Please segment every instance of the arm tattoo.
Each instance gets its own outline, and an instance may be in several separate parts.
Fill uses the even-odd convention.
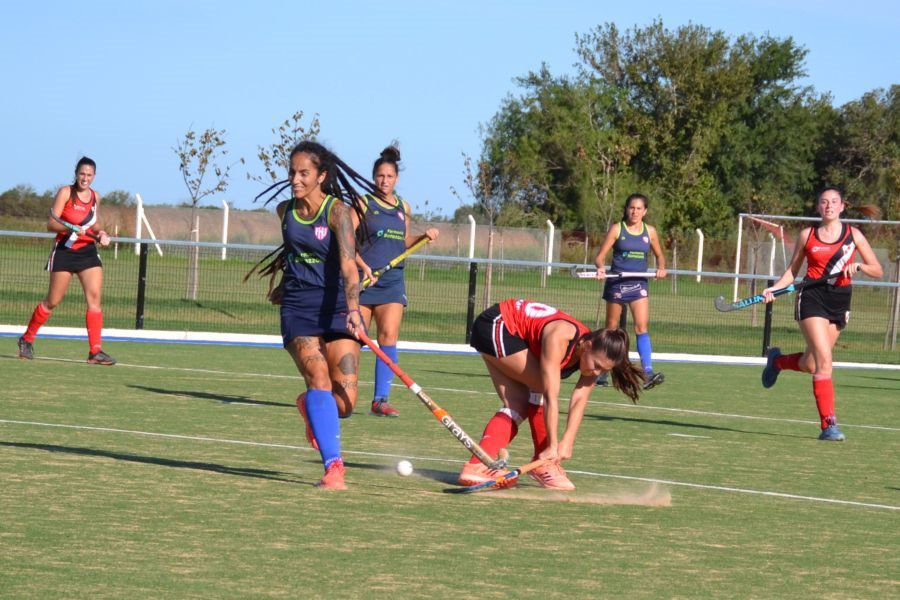
[[[336,203],[332,208],[331,217],[331,225],[337,236],[342,273],[344,278],[345,289],[348,305],[352,308],[357,308],[360,294],[358,273],[356,269],[356,242],[353,224],[348,207],[340,203]]]

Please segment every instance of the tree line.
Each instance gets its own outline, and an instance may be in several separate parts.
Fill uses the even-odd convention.
[[[637,190],[650,196],[652,217],[669,240],[679,240],[698,227],[714,237],[728,238],[739,212],[797,215],[812,214],[816,191],[828,184],[842,188],[851,203],[877,206],[883,219],[898,219],[900,177],[900,86],[873,90],[837,108],[828,96],[802,84],[806,51],[790,38],[745,35],[734,38],[694,23],[669,30],[657,19],[651,25],[622,32],[611,22],[576,36],[577,69],[573,76],[554,76],[546,65],[516,80],[522,93],[508,96],[490,122],[482,128],[483,147],[479,159],[467,163],[465,176],[476,202],[457,213],[476,210],[484,220],[505,226],[540,226],[548,219],[564,229],[581,230],[596,237],[620,216],[624,197]]]

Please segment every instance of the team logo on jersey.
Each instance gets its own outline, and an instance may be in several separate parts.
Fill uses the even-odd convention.
[[[328,227],[324,226],[316,226],[314,229],[314,234],[317,239],[321,241],[327,236],[328,232]]]
[[[403,221],[405,220],[405,216],[403,212],[401,211],[397,213],[400,220]]]
[[[649,237],[645,235],[645,236],[642,237],[642,241],[645,243],[649,243]]]
[[[850,244],[842,245],[842,251],[844,255],[846,255],[852,253],[855,248],[855,244],[851,243]]]

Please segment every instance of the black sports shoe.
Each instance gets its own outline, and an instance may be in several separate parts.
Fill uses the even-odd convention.
[[[33,349],[33,344],[25,340],[23,336],[18,339],[18,355],[20,359],[28,360],[32,360],[34,358]]]
[[[663,383],[665,379],[663,372],[652,372],[652,371],[645,374],[647,379],[643,386],[643,390],[648,390],[653,388]]]
[[[109,365],[116,365],[116,360],[101,350],[95,353],[90,354],[86,362],[90,364]]]

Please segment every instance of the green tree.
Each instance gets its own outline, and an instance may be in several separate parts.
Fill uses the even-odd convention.
[[[842,187],[851,201],[858,204],[874,204],[878,206],[884,218],[895,220],[900,218],[900,85],[893,85],[889,90],[877,89],[865,94],[858,100],[849,102],[840,108],[826,156],[824,168],[825,182]]]

